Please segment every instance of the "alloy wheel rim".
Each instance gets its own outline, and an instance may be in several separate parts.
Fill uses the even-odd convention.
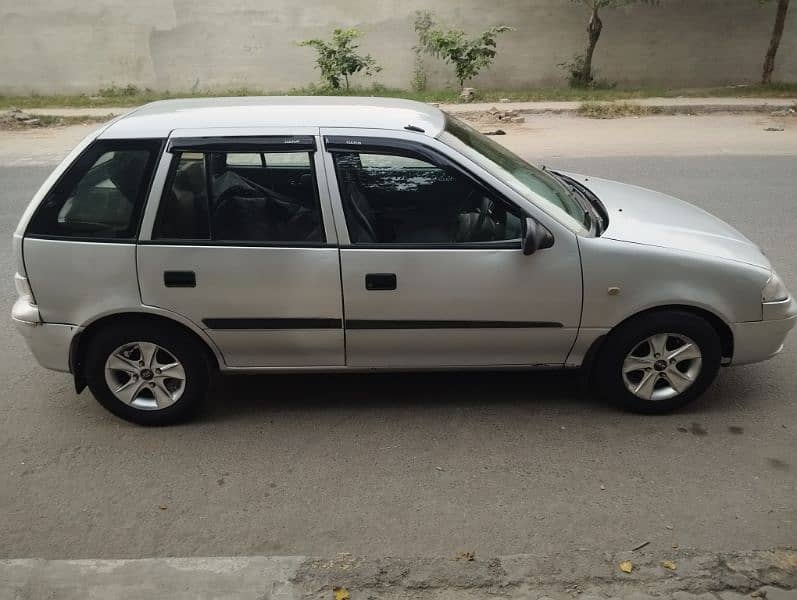
[[[661,401],[673,398],[685,392],[698,378],[702,365],[702,354],[698,345],[685,335],[674,333],[659,333],[650,336],[636,344],[628,354],[621,367],[623,380],[627,390],[638,398],[648,401]]]
[[[141,410],[159,410],[169,407],[179,400],[185,390],[186,376],[184,367],[172,352],[152,342],[137,341],[121,345],[109,355],[105,364],[105,379],[109,388],[116,398],[125,404]]]

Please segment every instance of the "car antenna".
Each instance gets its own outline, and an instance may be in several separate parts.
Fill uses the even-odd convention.
[[[419,132],[421,133],[425,133],[425,130],[417,126],[411,124],[404,126],[404,129],[411,131]]]

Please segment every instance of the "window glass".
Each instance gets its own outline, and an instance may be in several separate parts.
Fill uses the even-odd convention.
[[[490,194],[463,175],[443,168],[420,158],[386,153],[375,154],[342,152],[334,154],[337,175],[351,243],[444,244],[467,244],[520,240],[521,220],[517,209]]]
[[[308,169],[310,168],[310,157],[309,153],[264,153],[263,158],[266,165],[271,167],[286,166],[304,167]]]
[[[325,238],[310,152],[278,153],[241,153],[209,152],[205,153],[183,153],[176,156],[171,178],[163,196],[153,232],[153,239],[213,240],[223,242],[323,242]]]
[[[161,141],[138,140],[134,141],[102,141],[93,143],[73,164],[44,200],[31,221],[28,233],[71,238],[130,239],[135,238],[141,211]]]
[[[584,209],[560,182],[548,173],[530,164],[501,145],[451,115],[446,115],[446,126],[440,140],[473,159],[491,171],[521,194],[545,210],[574,228],[585,228],[589,229]]]
[[[254,166],[258,167],[263,166],[262,157],[261,153],[229,153],[227,156],[227,164],[233,166]]]

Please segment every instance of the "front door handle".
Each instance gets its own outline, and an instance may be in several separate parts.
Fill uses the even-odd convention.
[[[165,287],[185,287],[196,288],[196,277],[194,271],[165,271],[163,275],[164,283]]]
[[[371,273],[365,275],[365,284],[366,290],[395,290],[397,287],[397,279],[396,274],[390,273]]]

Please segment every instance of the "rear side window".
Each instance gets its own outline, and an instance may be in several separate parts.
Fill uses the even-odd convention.
[[[192,152],[175,152],[171,173],[161,200],[152,236],[154,240],[182,240],[287,244],[322,243],[325,239],[311,152]]]
[[[92,144],[75,161],[44,199],[34,215],[26,234],[70,239],[132,240],[136,237],[143,206],[161,146],[161,140],[101,140]]]

